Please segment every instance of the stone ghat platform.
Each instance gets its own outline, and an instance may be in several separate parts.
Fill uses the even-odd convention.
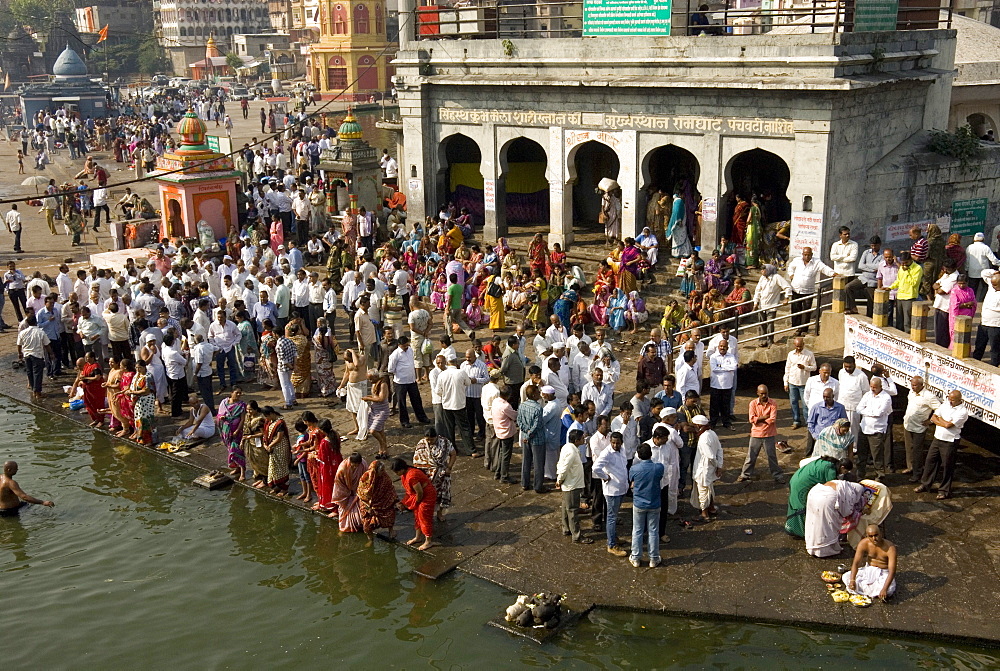
[[[911,635],[963,639],[979,644],[1000,645],[1000,622],[988,616],[1000,601],[1000,460],[983,446],[995,440],[995,432],[977,423],[969,428],[960,456],[954,499],[942,502],[914,493],[906,475],[887,475],[895,506],[886,523],[886,534],[899,548],[898,592],[893,600],[864,609],[832,602],[819,578],[820,572],[851,561],[847,549],[840,558],[818,559],[805,555],[804,544],[783,533],[788,486],[774,483],[766,476],[752,483],[734,483],[745,454],[747,424],[738,422],[735,431],[719,429],[726,453],[726,473],[717,491],[721,509],[718,521],[685,529],[679,523],[696,515],[686,500],[679,503],[679,519],[668,521],[669,542],[661,546],[663,566],[636,568],[606,552],[603,533],[594,535],[587,520],[582,527],[596,542],[591,546],[574,545],[560,532],[558,492],[539,495],[518,485],[497,483],[477,459],[459,458],[453,477],[453,506],[435,534],[441,545],[430,550],[416,573],[435,579],[456,568],[519,593],[554,591],[567,594],[567,604],[577,612],[600,607],[768,622],[876,634]],[[225,467],[225,451],[216,438],[181,457],[138,445],[133,446],[204,471]],[[792,473],[802,455],[805,430],[791,431],[788,401],[779,398],[779,435],[799,449],[779,458],[786,474]],[[763,381],[780,393],[780,366],[744,368],[737,408],[746,407],[753,386]],[[402,430],[394,416],[387,422],[391,453],[410,457],[420,430]],[[331,418],[342,433],[350,430],[350,419],[341,403],[331,408],[326,399],[306,398],[301,407]],[[0,393],[28,404],[23,372],[3,376]],[[61,398],[52,397],[37,406],[85,425],[88,416],[61,409]],[[622,544],[629,544],[632,506],[626,498],[618,533]],[[342,444],[345,455],[357,449],[370,459],[376,444],[348,439]],[[412,517],[406,512],[397,518],[396,535],[404,541],[412,531]],[[277,394],[246,385],[250,398],[277,404]],[[157,416],[161,437],[172,435],[170,418]],[[9,337],[0,342],[5,367],[12,361]],[[634,353],[625,353],[623,364],[634,370]],[[279,501],[311,512],[290,496]],[[515,456],[510,473],[519,474],[519,456]],[[47,382],[46,391],[56,393],[56,385]],[[293,475],[292,495],[300,491]]]

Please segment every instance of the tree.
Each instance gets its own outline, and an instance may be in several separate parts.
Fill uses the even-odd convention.
[[[142,37],[138,45],[136,60],[137,71],[143,74],[150,75],[165,71],[170,68],[170,64],[153,34]]]
[[[11,0],[9,5],[10,11],[14,18],[22,24],[30,26],[33,30],[42,31],[53,25],[57,16],[61,14],[73,14],[75,10],[73,0]]]
[[[240,56],[231,50],[225,57],[227,66],[232,70],[233,75],[238,75],[238,69],[244,66],[244,62]]]

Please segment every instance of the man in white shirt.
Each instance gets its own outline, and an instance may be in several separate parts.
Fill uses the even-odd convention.
[[[839,390],[839,383],[837,379],[832,377],[832,368],[829,363],[824,363],[819,368],[818,375],[809,377],[806,383],[804,391],[804,400],[807,416],[809,411],[814,405],[823,401],[823,389],[830,388],[834,394],[834,400],[838,400]]]
[[[605,415],[610,416],[613,408],[613,387],[604,383],[604,373],[602,369],[598,368],[593,371],[591,377],[591,381],[584,385],[581,396],[583,402],[590,401],[594,402],[597,416]]]
[[[296,278],[291,287],[291,303],[293,308],[306,323],[307,329],[309,328],[309,282],[305,269],[299,269],[296,274]]]
[[[570,535],[574,543],[593,544],[593,539],[583,537],[580,532],[577,518],[581,495],[586,485],[583,464],[580,456],[579,447],[585,440],[583,431],[576,429],[568,431],[567,441],[560,450],[557,466],[556,484],[560,488],[562,495],[562,523],[564,535]]]
[[[570,392],[582,392],[583,388],[590,382],[590,375],[591,367],[595,359],[587,342],[579,341],[577,347],[570,350],[570,360],[569,364],[570,380],[569,388]]]
[[[450,364],[446,369],[437,376],[434,382],[437,394],[441,401],[441,406],[444,431],[440,434],[452,441],[461,455],[463,452],[455,441],[455,427],[459,427],[465,456],[475,455],[475,448],[466,410],[466,390],[474,382],[468,374],[458,369],[454,364]]]
[[[610,447],[595,457],[592,468],[592,476],[601,482],[603,496],[606,506],[606,531],[609,553],[620,557],[627,556],[627,552],[617,546],[617,519],[622,500],[629,488],[627,460],[623,451],[623,436],[618,433],[612,433],[610,439]],[[607,427],[606,417],[601,424]]]
[[[801,406],[804,395],[805,385],[812,371],[817,369],[814,353],[804,348],[804,338],[796,337],[793,341],[793,349],[787,356],[783,378],[784,390],[789,393],[793,421],[792,430],[805,425],[808,415],[808,407],[804,411]]]
[[[130,320],[125,312],[121,310],[117,302],[109,302],[102,315],[107,327],[112,356],[117,361],[131,357],[131,351],[128,340]]]
[[[982,300],[987,287],[984,281],[983,270],[991,270],[1000,265],[1000,261],[990,248],[984,241],[986,236],[981,232],[976,232],[973,243],[966,248],[966,271],[968,275],[970,287],[976,292],[977,300]]]
[[[558,342],[565,342],[568,336],[567,331],[557,315],[553,314],[549,316],[551,323],[545,333],[546,338],[548,342],[554,344]]]
[[[1000,272],[994,271],[983,271],[983,277],[987,279],[989,287],[982,302],[981,321],[977,331],[973,358],[982,361],[988,344],[991,350],[990,364],[995,367],[1000,365]]]
[[[848,314],[857,314],[857,299],[864,299],[866,303],[866,313],[869,318],[873,316],[874,294],[877,283],[876,274],[878,267],[882,260],[881,243],[881,238],[876,235],[870,238],[868,248],[862,252],[856,268],[857,276],[849,282],[846,288],[846,310]]]
[[[483,386],[489,381],[489,370],[482,359],[478,357],[476,349],[471,347],[465,351],[465,359],[460,366],[460,370],[467,374],[472,382],[466,390],[466,411],[470,428],[474,436],[485,441],[486,433],[486,427],[481,400]]]
[[[800,327],[798,332],[800,336],[808,331],[808,324],[812,316],[810,311],[813,305],[813,299],[817,292],[819,280],[821,275],[829,277],[835,275],[834,270],[814,257],[812,248],[804,247],[801,256],[794,259],[788,264],[787,271],[792,292],[791,310],[792,314],[792,325]]]
[[[393,264],[393,271],[390,279],[391,283],[395,285],[397,294],[402,299],[404,315],[408,314],[410,310],[410,272],[403,268],[401,262],[397,260]]]
[[[226,390],[225,375],[225,367],[229,365],[229,374],[230,386],[236,386],[238,372],[235,345],[242,337],[234,322],[228,320],[226,312],[220,309],[217,313],[217,320],[208,328],[208,341],[219,349],[216,354],[217,371],[220,382],[220,391]]]
[[[497,446],[492,414],[492,403],[500,394],[500,389],[498,385],[502,377],[500,371],[495,369],[489,372],[489,381],[482,388],[480,401],[483,415],[486,423],[485,436],[484,465],[487,470],[492,472],[497,458]]]
[[[739,359],[738,339],[733,335],[728,322],[724,322],[724,325],[719,328],[719,332],[714,335],[709,341],[706,350],[710,352],[717,351],[719,341],[726,340],[729,344],[729,353],[733,355],[738,363]],[[729,412],[731,416],[735,416],[735,405],[736,391],[738,383],[738,368],[733,377],[733,382]]]
[[[213,415],[216,413],[216,407],[212,382],[213,371],[211,365],[218,348],[207,340],[201,333],[189,335],[195,344],[190,349],[190,354],[199,393],[202,400],[210,409]]]
[[[753,297],[753,309],[762,311],[759,318],[761,322],[759,329],[761,338],[759,342],[759,347],[770,347],[774,342],[773,334],[774,328],[774,320],[777,314],[778,307],[790,298],[792,290],[788,282],[778,274],[776,266],[766,263],[756,286]]]
[[[961,431],[969,417],[968,412],[964,407],[960,391],[954,390],[948,394],[948,402],[940,406],[931,417],[931,422],[936,426],[933,440],[928,451],[924,466],[921,483],[914,491],[918,493],[929,491],[940,473],[940,485],[936,499],[941,500],[950,498]]]
[[[561,376],[561,364],[559,358],[552,356],[544,364],[542,372],[542,382],[547,385],[553,387],[555,396],[561,403],[565,404],[569,395],[568,387]]]
[[[408,396],[418,421],[422,424],[430,424],[430,420],[426,416],[416,380],[415,367],[409,339],[406,335],[399,337],[397,349],[393,351],[389,358],[387,370],[392,376],[399,410],[399,416],[401,424],[404,428],[411,428],[406,401]]]
[[[726,428],[732,429],[732,416],[730,412],[730,400],[738,362],[733,354],[729,350],[729,340],[720,340],[715,351],[709,356],[710,376],[710,422],[713,428],[721,421]]]
[[[619,408],[618,412],[611,421],[610,428],[612,433],[620,433],[623,438],[623,445],[622,449],[630,468],[633,461],[639,444],[638,427],[637,418],[633,416],[631,402],[625,401]]]
[[[683,361],[681,365],[676,369],[676,388],[683,398],[688,391],[693,391],[700,394],[701,390],[701,381],[700,374],[695,371],[694,366],[696,362],[696,356],[694,350],[687,350],[682,353]]]
[[[865,393],[857,408],[861,421],[861,439],[857,446],[857,475],[860,480],[866,478],[866,469],[869,458],[871,458],[877,479],[881,480],[891,469],[891,453],[887,445],[887,432],[892,411],[892,398],[887,392],[883,391],[881,379],[875,378],[870,381],[870,391]]]
[[[943,274],[931,285],[934,294],[933,305],[935,312],[934,324],[935,342],[938,346],[949,348],[951,344],[950,327],[950,305],[951,293],[959,278],[959,274],[954,259],[946,258],[943,264]]]
[[[839,240],[833,243],[831,247],[830,256],[833,266],[834,273],[838,275],[847,278],[849,282],[856,276],[855,264],[858,257],[859,249],[858,244],[850,239],[851,232],[849,227],[842,225],[839,229]]]
[[[23,360],[28,379],[28,383],[32,393],[32,400],[37,401],[44,397],[42,390],[42,380],[45,368],[45,362],[46,356],[51,356],[50,339],[38,325],[34,314],[29,314],[26,319],[26,326],[17,334],[17,346],[19,358]]]
[[[907,467],[902,473],[911,475],[910,482],[919,482],[922,474],[925,457],[925,441],[928,427],[932,426],[931,417],[941,404],[940,399],[931,391],[925,387],[923,377],[914,375],[911,379],[911,390],[907,398],[907,405],[903,420],[905,450]]]
[[[837,400],[844,406],[851,425],[851,431],[857,444],[859,439],[860,431],[860,417],[857,412],[857,407],[865,393],[869,390],[869,381],[867,375],[856,366],[856,360],[852,355],[844,356],[842,369],[838,372],[839,392]]]
[[[184,416],[183,407],[188,401],[188,390],[186,374],[187,357],[181,350],[182,344],[179,338],[175,339],[173,333],[168,333],[164,336],[161,354],[166,374],[171,403],[171,417],[178,418]]]

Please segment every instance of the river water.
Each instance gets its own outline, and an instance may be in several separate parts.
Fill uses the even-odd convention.
[[[367,549],[363,535],[340,536],[333,524],[238,488],[212,493],[189,484],[198,473],[53,416],[0,398],[0,459],[20,462],[19,482],[28,493],[56,501],[54,510],[31,506],[17,518],[0,518],[0,583],[8,618],[1,648],[5,668],[92,669],[123,668],[266,668],[346,664],[346,668],[510,668],[516,666],[594,668],[732,667],[775,668],[841,666],[997,668],[1000,652],[944,644],[617,612],[597,611],[543,647],[484,624],[513,600],[504,589],[458,572],[435,582],[416,577],[411,570],[423,559],[400,546],[379,542]]]

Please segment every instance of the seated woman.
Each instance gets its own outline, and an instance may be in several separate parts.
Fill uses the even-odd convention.
[[[454,221],[463,236],[466,240],[474,236],[474,223],[472,217],[467,208],[463,207],[461,210],[460,214]]]
[[[715,288],[721,293],[726,293],[729,286],[729,282],[723,278],[723,266],[721,260],[720,253],[716,250],[705,264],[705,282],[707,290]]]
[[[558,268],[565,272],[566,268],[566,261],[567,255],[562,249],[561,244],[557,242],[553,244],[553,248],[549,256],[549,272],[552,273]]]
[[[471,329],[478,329],[488,323],[489,318],[482,309],[479,297],[475,297],[470,302],[465,311],[465,319]]]
[[[646,322],[649,316],[646,307],[644,299],[639,295],[637,291],[629,292],[625,316],[627,323],[631,324],[631,334],[637,333],[638,326]]]
[[[199,400],[195,400],[192,404],[188,420],[178,428],[178,432],[174,440],[185,441],[203,440],[212,437],[216,430],[216,423],[209,407]]]
[[[752,295],[750,291],[746,286],[746,281],[741,277],[737,277],[733,280],[734,284],[733,290],[726,296],[725,300],[729,313],[743,315],[749,313],[752,309]]]
[[[649,226],[643,228],[642,233],[636,238],[636,242],[643,252],[651,268],[656,266],[658,258],[658,240],[655,234],[654,235]]]
[[[594,323],[601,326],[607,326],[608,313],[608,309],[610,298],[610,294],[607,287],[602,287],[594,298],[593,302],[588,309]]]
[[[578,294],[575,287],[565,290],[555,302],[553,308],[553,312],[559,319],[563,326],[567,329],[571,328],[572,324],[572,319],[576,306],[578,298]]]
[[[671,299],[666,306],[662,317],[660,323],[665,335],[671,331],[680,328],[681,321],[684,316],[684,309],[678,303],[676,299]]]
[[[609,292],[616,286],[614,272],[610,264],[607,260],[602,260],[594,282],[593,290],[596,295],[603,289]]]

